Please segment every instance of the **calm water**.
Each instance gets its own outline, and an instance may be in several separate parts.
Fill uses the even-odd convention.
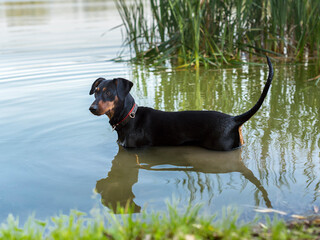
[[[166,200],[174,198],[182,208],[188,204],[202,203],[206,211],[213,213],[227,206],[237,206],[249,220],[255,215],[254,209],[270,207],[291,214],[312,214],[315,206],[320,207],[320,124],[319,119],[320,99],[319,95],[320,85],[308,80],[316,75],[313,65],[275,65],[275,75],[271,90],[261,109],[243,128],[245,144],[241,149],[226,153],[214,152],[194,147],[153,148],[128,152],[116,144],[117,137],[109,125],[107,117],[96,117],[87,110],[94,98],[88,95],[92,82],[98,77],[126,77],[135,83],[132,92],[138,104],[165,110],[217,110],[236,115],[252,107],[259,97],[267,76],[267,66],[245,66],[231,69],[190,71],[157,71],[110,61],[121,50],[121,29],[109,30],[121,23],[112,1],[80,1],[40,1],[36,3],[0,1],[0,209],[0,222],[11,213],[23,220],[31,213],[42,219],[60,213],[69,213],[70,209],[77,209],[88,213],[93,209],[116,205],[118,201],[123,204],[130,198],[135,205],[135,210],[166,210]]]

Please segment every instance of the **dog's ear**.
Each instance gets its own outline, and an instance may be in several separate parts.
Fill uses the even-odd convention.
[[[122,78],[114,78],[113,81],[117,88],[118,95],[120,99],[120,100],[124,100],[126,96],[127,96],[133,85],[134,84],[130,81],[126,79]]]
[[[96,87],[104,80],[106,79],[103,78],[100,78],[96,79],[92,85],[91,89],[89,93],[89,95],[92,95],[93,94]]]

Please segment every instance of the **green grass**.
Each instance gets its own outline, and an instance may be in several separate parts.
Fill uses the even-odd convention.
[[[128,2],[124,0],[118,0],[116,4],[125,28],[124,46],[130,46],[133,54],[132,60],[161,65],[169,63],[175,66],[216,66],[241,62],[243,55],[248,59],[267,54],[284,59],[301,61],[306,57],[320,59],[320,1],[316,0],[231,0],[227,1],[215,0],[136,0]]]
[[[110,213],[105,216],[88,217],[83,213],[75,211],[71,211],[70,215],[60,215],[56,217],[52,217],[50,221],[43,222],[39,221],[32,217],[21,227],[17,218],[10,215],[5,223],[0,226],[0,239],[30,239],[34,240],[41,239],[149,239],[280,239],[314,239],[320,235],[319,229],[320,221],[315,220],[296,223],[286,223],[282,220],[273,220],[267,219],[265,224],[259,223],[257,219],[251,223],[239,223],[238,216],[234,211],[228,211],[225,217],[218,221],[213,217],[205,217],[199,214],[200,206],[190,207],[183,213],[178,212],[176,206],[168,205],[168,212],[147,214],[146,211],[138,215],[130,213],[130,210],[121,208],[117,212],[121,214]]]

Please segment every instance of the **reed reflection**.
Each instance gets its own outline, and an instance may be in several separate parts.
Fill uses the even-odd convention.
[[[208,191],[210,196],[214,197],[213,191],[218,189],[207,181],[202,181],[197,178],[198,174],[190,174],[191,172],[198,173],[202,173],[209,177],[223,173],[229,173],[238,172],[247,180],[255,186],[257,190],[261,195],[253,193],[253,197],[257,203],[263,201],[266,207],[272,208],[268,193],[259,180],[250,169],[247,168],[241,160],[241,149],[229,152],[216,152],[196,147],[187,147],[173,147],[151,148],[140,150],[129,150],[119,147],[119,151],[113,160],[111,169],[106,178],[98,180],[96,186],[97,192],[101,194],[102,203],[109,208],[116,210],[117,204],[123,207],[129,202],[134,205],[134,212],[140,212],[141,207],[134,202],[135,196],[132,190],[133,185],[138,184],[138,176],[140,170],[163,172],[181,171],[185,173],[188,179],[185,185],[189,190],[190,195],[189,199],[193,199],[194,192],[197,186],[201,181],[201,191]],[[240,191],[248,185],[244,182]],[[224,192],[223,186],[219,191]]]
[[[313,202],[318,200],[320,185],[318,173],[319,165],[320,133],[320,101],[319,94],[320,84],[307,80],[317,75],[317,65],[311,63],[307,65],[301,64],[275,66],[275,77],[268,97],[265,101],[262,108],[243,126],[243,135],[245,143],[242,156],[244,162],[257,167],[257,175],[262,183],[281,191],[285,200],[288,196],[287,189],[294,192],[306,191],[315,196]],[[259,98],[267,73],[267,67],[243,66],[236,69],[202,69],[198,72],[177,70],[168,72],[160,71],[151,74],[141,67],[134,69],[132,79],[136,79],[137,95],[142,105],[148,105],[157,109],[168,111],[193,110],[215,110],[234,115],[240,114],[251,108],[254,101]],[[282,202],[290,202],[298,196],[294,196]],[[296,185],[297,181],[304,185]]]

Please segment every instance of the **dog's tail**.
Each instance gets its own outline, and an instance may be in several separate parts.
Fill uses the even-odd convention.
[[[234,117],[234,121],[235,120],[237,125],[239,126],[246,122],[247,121],[258,111],[262,104],[267,94],[271,84],[273,77],[273,68],[270,60],[268,56],[267,59],[267,60],[269,68],[269,73],[267,81],[265,85],[262,93],[257,103],[248,111],[240,115]]]

